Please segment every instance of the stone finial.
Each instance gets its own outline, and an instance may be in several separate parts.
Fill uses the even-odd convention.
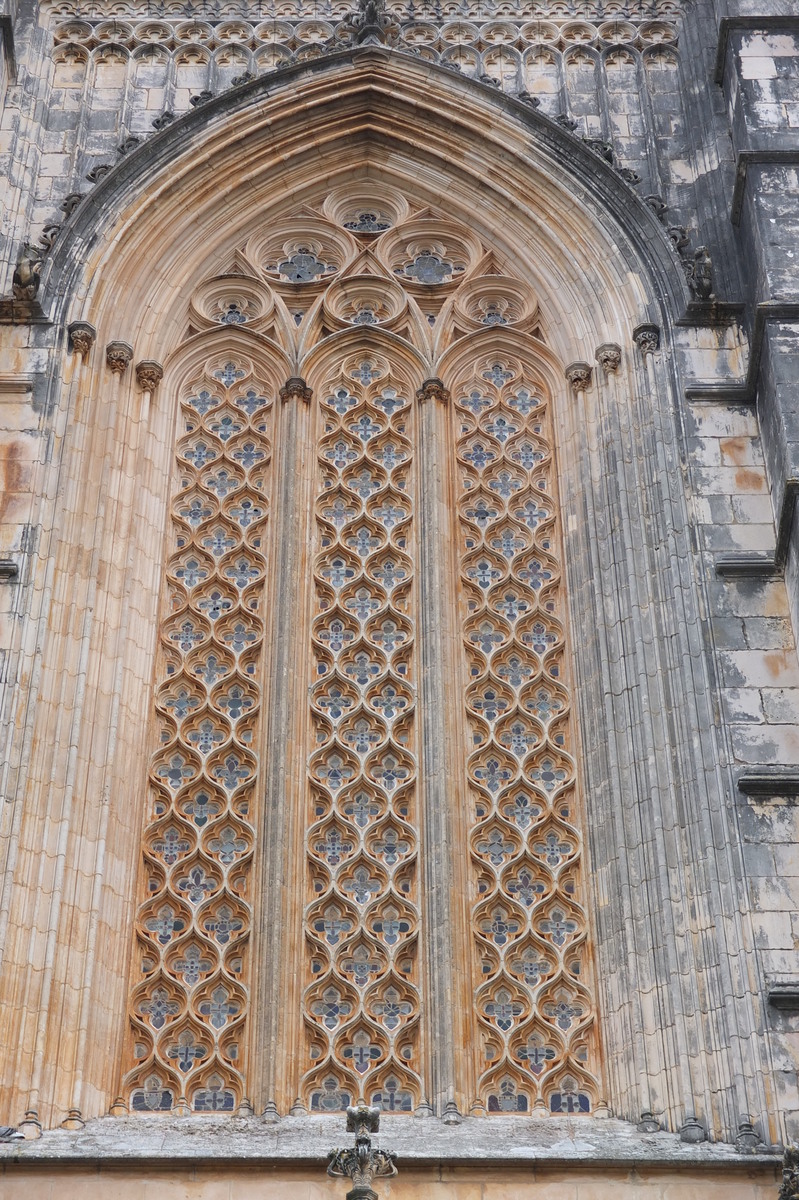
[[[748,1114],[744,1114],[739,1117],[735,1146],[740,1153],[753,1154],[757,1152],[758,1147],[762,1145],[762,1141],[750,1119]]]
[[[111,341],[106,347],[106,362],[108,367],[114,374],[121,375],[125,372],[132,359],[133,351],[132,347],[123,341]]]
[[[680,1141],[694,1144],[701,1143],[707,1140],[707,1133],[703,1124],[694,1115],[688,1115],[679,1132]]]
[[[606,375],[615,374],[620,367],[622,354],[620,345],[612,343],[606,343],[601,345],[596,349],[595,354],[596,359]]]
[[[360,1103],[347,1109],[347,1131],[356,1133],[356,1143],[354,1148],[340,1150],[336,1149],[329,1152],[327,1174],[332,1177],[350,1177],[353,1185],[347,1196],[347,1200],[377,1200],[377,1194],[371,1186],[375,1177],[394,1177],[397,1173],[395,1154],[371,1147],[371,1135],[379,1131],[380,1109]]]
[[[778,1200],[795,1200],[799,1193],[799,1144],[789,1144],[785,1149],[783,1158],[782,1171],[782,1182],[778,1194]]]
[[[68,326],[68,333],[69,345],[71,352],[79,354],[85,363],[96,339],[96,328],[88,322],[82,321],[75,321]]]
[[[584,362],[575,362],[566,367],[565,374],[568,381],[575,393],[587,390],[591,383],[592,369],[590,365]]]
[[[294,396],[305,403],[309,403],[312,398],[313,392],[306,384],[305,380],[299,377],[290,377],[281,388],[279,393],[281,401],[284,403]]]
[[[643,323],[635,328],[633,332],[633,340],[644,358],[651,354],[656,353],[660,345],[660,331],[657,325],[647,323]]]
[[[143,391],[154,393],[163,376],[163,367],[157,362],[150,360],[142,360],[136,366],[135,370],[137,382]]]
[[[444,386],[441,380],[437,378],[429,378],[423,382],[421,387],[416,394],[416,398],[420,403],[428,400],[432,400],[447,404],[450,399],[450,393]]]
[[[650,1110],[644,1110],[636,1127],[639,1132],[646,1133],[656,1133],[660,1131],[661,1125]]]

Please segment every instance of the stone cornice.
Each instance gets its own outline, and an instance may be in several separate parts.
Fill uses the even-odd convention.
[[[423,1121],[413,1116],[387,1115],[382,1134],[404,1168],[435,1166],[497,1166],[501,1169],[598,1165],[711,1172],[775,1171],[781,1162],[777,1148],[744,1155],[726,1143],[686,1143],[673,1133],[640,1133],[633,1124],[613,1119],[581,1118],[465,1117],[460,1125],[446,1125],[433,1117]],[[271,1125],[256,1117],[160,1116],[156,1122],[140,1117],[109,1117],[88,1122],[82,1130],[48,1130],[36,1141],[0,1144],[0,1162],[74,1167],[102,1163],[104,1167],[155,1165],[207,1164],[220,1169],[246,1165],[323,1168],[329,1145],[341,1138],[341,1116],[287,1117]]]

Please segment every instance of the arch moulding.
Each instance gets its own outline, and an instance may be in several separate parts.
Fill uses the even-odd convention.
[[[55,250],[42,286],[59,337],[67,322],[88,321],[97,329],[97,345],[84,366],[76,356],[52,384],[58,471],[64,480],[96,479],[101,501],[94,510],[77,484],[65,483],[52,533],[38,568],[47,602],[33,622],[42,648],[36,709],[17,715],[27,749],[11,856],[4,972],[11,999],[2,1008],[2,1039],[19,1048],[13,1077],[4,1081],[8,1121],[29,1109],[44,1123],[107,1112],[115,1099],[123,1040],[144,781],[153,738],[148,718],[175,430],[175,389],[200,341],[189,298],[206,279],[252,273],[246,245],[295,213],[315,220],[330,194],[384,188],[469,230],[485,251],[488,275],[509,264],[538,302],[537,361],[552,394],[569,606],[587,848],[586,902],[593,931],[606,1100],[613,1114],[632,1121],[648,1110],[673,1131],[697,1116],[716,1137],[732,1141],[742,1112],[769,1124],[771,1078],[759,1060],[757,1004],[742,948],[750,949],[714,728],[712,691],[701,637],[699,584],[692,572],[670,335],[685,298],[681,273],[656,218],[612,169],[552,122],[490,88],[406,55],[364,48],[284,70],[218,98],[164,130],[121,162],[72,216]],[[282,309],[264,331],[227,330],[243,353],[262,363],[275,389],[314,370]],[[462,350],[431,335],[408,369],[429,380],[455,378]],[[156,390],[143,392],[133,370],[110,371],[103,349],[112,341],[130,345],[133,362],[162,362],[166,374]],[[309,447],[312,418],[300,403],[275,404],[273,440]],[[286,1029],[272,1014],[259,1026],[264,1074]],[[24,885],[40,874],[43,845],[57,864],[50,889]],[[564,373],[610,345],[621,349],[590,373]],[[64,765],[52,755],[68,720],[74,754]],[[442,1110],[455,1086],[444,1068],[431,1099]],[[41,930],[34,957],[42,969],[26,973],[28,928]],[[645,322],[659,328],[659,344],[636,345],[634,331]],[[275,570],[299,570],[288,549],[272,548]],[[80,1031],[64,1054],[54,1053],[65,1024]],[[270,828],[266,839],[277,846],[298,818],[287,813],[287,829]],[[262,1107],[275,1096],[273,1080],[254,1101]],[[275,670],[292,671],[273,644]],[[279,904],[269,910],[274,925],[287,916]]]

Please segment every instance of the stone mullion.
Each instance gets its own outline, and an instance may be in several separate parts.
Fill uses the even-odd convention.
[[[466,945],[464,914],[459,911],[465,892],[465,874],[456,849],[463,842],[461,783],[457,768],[459,735],[450,698],[456,693],[460,654],[453,623],[458,609],[453,584],[457,576],[453,553],[457,540],[452,501],[449,395],[439,380],[428,380],[418,393],[419,487],[418,491],[421,769],[423,802],[423,844],[422,873],[424,885],[426,984],[429,1016],[426,1032],[429,1039],[429,1100],[436,1114],[455,1122],[473,1095],[473,1056],[464,1053],[471,1005],[471,955]]]
[[[307,548],[311,534],[313,472],[306,469],[313,456],[313,419],[312,394],[302,379],[292,378],[282,388],[274,443],[281,448],[273,469],[272,541],[269,650],[263,704],[269,715],[264,724],[265,767],[262,785],[264,800],[260,830],[261,841],[254,936],[257,958],[254,993],[253,1075],[257,1108],[265,1101],[268,1116],[287,1111],[297,1093],[298,1068],[294,1059],[302,1039],[300,982],[297,964],[303,953],[301,913],[294,891],[304,872],[305,787],[307,731],[307,681],[298,665],[308,662],[309,620],[312,598]]]

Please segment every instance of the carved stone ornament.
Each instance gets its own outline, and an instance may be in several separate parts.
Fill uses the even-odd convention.
[[[617,372],[621,363],[621,346],[611,343],[606,343],[601,345],[596,349],[595,356],[597,361],[602,368],[606,376]]]
[[[137,382],[143,391],[146,391],[152,394],[155,390],[163,377],[163,367],[157,362],[150,360],[142,360],[136,366],[136,376]]]
[[[387,13],[384,0],[358,0],[358,8],[342,22],[340,27],[345,37],[348,33],[352,44],[359,45],[372,43],[383,44],[394,44],[399,36],[399,24]]]
[[[101,163],[96,165],[87,173],[86,178],[88,181],[95,184],[100,182],[112,169],[112,164]]]
[[[675,225],[668,228],[668,235],[678,253],[682,253],[690,244],[690,240],[687,234],[687,229],[683,226]]]
[[[665,215],[668,210],[668,206],[661,196],[657,194],[650,194],[644,197],[645,202],[654,212],[660,221],[663,221]]]
[[[713,299],[713,272],[710,254],[705,246],[700,246],[694,252],[693,259],[685,263],[686,278],[690,289],[694,297],[700,300],[708,301]]]
[[[613,147],[610,143],[601,139],[591,138],[583,138],[584,143],[595,153],[612,165],[614,160]]]
[[[416,397],[419,402],[430,400],[438,401],[445,404],[449,402],[450,398],[450,393],[444,386],[441,380],[437,378],[431,378],[424,381],[421,388],[417,392]]]
[[[200,92],[196,95],[190,98],[189,102],[192,107],[197,107],[208,102],[214,98],[214,93],[207,89]]]
[[[34,247],[26,247],[22,256],[18,262],[13,274],[12,285],[12,293],[15,300],[32,300],[36,297],[40,284],[41,263]]]
[[[631,169],[626,167],[618,167],[617,172],[629,185],[634,187],[640,184],[641,180],[641,176],[638,173]]]
[[[707,1133],[703,1124],[694,1116],[688,1116],[679,1131],[679,1136],[681,1141],[692,1144],[698,1144],[707,1140]]]
[[[152,121],[152,126],[157,132],[167,127],[177,119],[175,114],[171,110],[166,110],[159,116]]]
[[[786,1147],[783,1158],[783,1173],[782,1182],[778,1194],[778,1200],[799,1200],[799,1145],[791,1144]]]
[[[655,324],[644,323],[635,328],[633,332],[633,339],[644,358],[658,351],[660,344],[660,330]]]
[[[83,199],[83,194],[79,192],[70,192],[65,198],[61,205],[61,209],[65,213],[67,217],[71,216]]]
[[[571,364],[566,368],[565,373],[566,377],[574,392],[578,392],[587,390],[591,383],[592,369],[589,364],[582,362],[576,362]]]
[[[120,375],[124,373],[131,361],[133,353],[133,348],[123,341],[111,341],[106,347],[106,363],[112,373]]]
[[[72,352],[80,354],[81,358],[85,362],[96,339],[96,330],[89,322],[81,321],[75,321],[68,326],[69,345]]]
[[[396,1157],[393,1153],[372,1148],[371,1135],[379,1130],[380,1109],[360,1104],[354,1107],[347,1107],[347,1131],[356,1133],[356,1143],[354,1148],[341,1150],[337,1149],[329,1151],[327,1174],[332,1177],[349,1177],[354,1185],[347,1194],[347,1200],[377,1200],[377,1195],[371,1185],[375,1177],[392,1177],[397,1174]]]
[[[307,386],[305,380],[299,377],[290,377],[279,391],[280,398],[283,403],[287,402],[290,398],[295,397],[306,403],[310,402],[313,394],[311,389]]]

